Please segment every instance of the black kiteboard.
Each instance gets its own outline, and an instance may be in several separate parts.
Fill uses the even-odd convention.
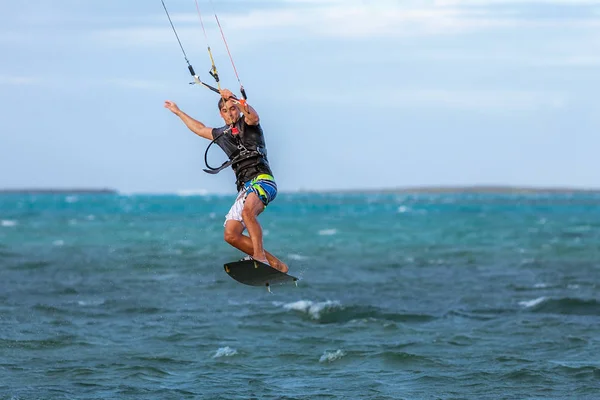
[[[275,284],[281,284],[289,282],[297,282],[298,278],[279,271],[261,262],[254,260],[244,260],[227,263],[223,266],[227,274],[240,283],[252,286],[264,286],[268,287]]]

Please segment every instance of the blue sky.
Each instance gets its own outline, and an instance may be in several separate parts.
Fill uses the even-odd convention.
[[[266,136],[270,161],[280,188],[285,191],[448,185],[495,184],[600,188],[600,118],[597,95],[600,85],[600,1],[435,0],[379,1],[339,0],[213,1],[250,103],[258,110]],[[201,87],[189,85],[191,78],[160,1],[103,1],[63,0],[59,2],[29,0],[3,3],[0,26],[0,188],[43,187],[110,187],[125,192],[175,192],[182,191],[235,192],[233,172],[227,170],[215,176],[202,172],[204,151],[208,142],[192,134],[162,105],[165,99],[176,101],[184,111],[211,126],[222,124],[216,108],[217,95]],[[210,63],[194,0],[165,0],[192,66],[210,84]],[[198,0],[223,84],[236,92],[239,87],[212,14],[210,1]],[[210,156],[213,165],[225,160],[216,146]]]

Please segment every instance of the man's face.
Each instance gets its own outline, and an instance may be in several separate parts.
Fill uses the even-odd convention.
[[[234,104],[232,100],[227,100],[224,104],[220,111],[220,115],[224,120],[226,124],[232,124],[236,122],[239,117],[240,111],[236,104]]]

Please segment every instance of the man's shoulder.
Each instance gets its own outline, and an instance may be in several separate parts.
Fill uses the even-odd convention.
[[[220,136],[222,137],[224,136],[223,133],[225,133],[229,128],[229,126],[225,125],[221,127],[212,128],[212,133],[213,139],[215,139]]]
[[[221,133],[226,131],[229,127],[228,125],[224,125],[224,126],[212,128],[213,132],[217,132]]]
[[[261,128],[260,122],[256,124],[252,125],[248,124],[245,120],[246,119],[242,117],[241,119],[240,117],[241,124],[243,124],[244,129],[248,129],[257,131],[262,132],[262,126]]]

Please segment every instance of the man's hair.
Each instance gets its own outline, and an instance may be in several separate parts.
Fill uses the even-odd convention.
[[[218,108],[220,112],[221,110],[225,104],[226,100],[222,97],[221,97],[218,102]]]

